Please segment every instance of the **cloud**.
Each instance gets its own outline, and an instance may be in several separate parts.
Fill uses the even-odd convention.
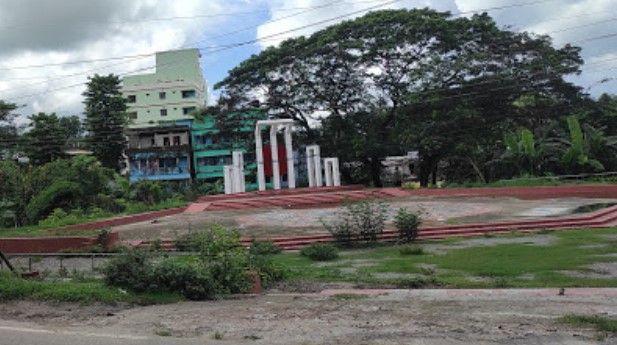
[[[163,18],[208,15],[239,10],[222,0],[181,0],[167,1],[145,0],[116,0],[94,1],[72,0],[53,1],[45,0],[2,0],[0,6],[0,99],[20,104],[27,104],[19,111],[25,116],[37,111],[59,112],[64,115],[79,114],[83,111],[81,94],[88,75],[113,73],[120,74],[135,72],[142,73],[154,64],[154,56],[139,58],[21,69],[15,67],[32,65],[64,63],[70,61],[102,59],[119,56],[129,56],[189,46],[205,34],[216,32],[224,23],[226,16],[191,19],[161,20]]]

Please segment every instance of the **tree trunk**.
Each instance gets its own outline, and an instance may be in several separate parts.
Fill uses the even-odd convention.
[[[381,179],[381,161],[378,159],[372,158],[369,163],[370,165],[371,177],[373,185],[373,186],[378,188],[383,187],[383,185]]]

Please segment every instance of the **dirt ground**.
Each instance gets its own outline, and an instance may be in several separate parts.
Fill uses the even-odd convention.
[[[246,236],[265,237],[299,235],[325,232],[321,221],[335,218],[339,207],[324,207],[305,209],[286,209],[278,208],[192,213],[187,213],[166,217],[151,221],[116,227],[112,230],[118,231],[122,240],[169,238],[216,223],[239,229]],[[439,198],[431,197],[410,197],[382,200],[390,205],[389,224],[398,209],[403,207],[422,214],[425,226],[482,222],[493,222],[507,220],[534,219],[567,215],[580,206],[598,203],[617,202],[617,199],[568,198],[537,200],[523,200],[512,198],[500,198],[484,197],[480,198],[460,197]]]
[[[603,337],[592,329],[577,328],[557,322],[558,318],[569,313],[617,317],[617,289],[567,289],[564,296],[558,296],[558,289],[528,289],[524,290],[383,290],[363,291],[370,295],[354,296],[359,290],[324,290],[319,293],[297,294],[280,293],[247,298],[204,302],[194,302],[133,308],[102,306],[82,306],[70,304],[50,304],[24,301],[0,304],[0,335],[5,324],[23,329],[53,330],[57,333],[100,335],[107,334],[142,336],[158,338],[164,335],[171,345],[176,340],[191,340],[204,344],[338,344],[342,345],[371,344],[585,344],[593,343],[617,344],[617,336],[608,334]]]

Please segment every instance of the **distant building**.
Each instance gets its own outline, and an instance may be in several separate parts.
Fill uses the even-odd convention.
[[[189,181],[192,175],[190,133],[191,120],[164,123],[154,127],[131,129],[127,130],[128,142],[127,154],[129,158],[129,177],[131,182],[142,180],[181,181]]]
[[[158,125],[159,122],[163,122],[192,119],[191,113],[205,105],[208,98],[207,90],[199,62],[200,54],[198,49],[183,50],[160,52],[156,54],[156,73],[129,76],[123,77],[122,88],[123,95],[127,100],[128,111],[131,128],[139,128]]]
[[[192,155],[190,130],[194,112],[205,106],[208,97],[207,90],[199,62],[200,54],[198,49],[181,50],[156,53],[156,73],[128,76],[123,78],[122,92],[127,101],[127,110],[130,122],[126,133],[129,140],[129,147],[127,151],[129,177],[132,182],[140,180],[162,180],[175,181],[190,180],[192,176]]]
[[[254,147],[254,141],[233,143],[227,138],[221,136],[212,116],[207,116],[201,121],[194,120],[191,130],[194,162],[195,178],[199,180],[214,180],[223,178],[223,166],[231,164],[233,150],[248,152]],[[247,121],[246,125],[239,130],[246,133],[251,133],[251,137],[254,130],[254,118],[265,118],[265,115],[257,111],[241,113],[242,116],[246,115]],[[247,175],[256,168],[254,154],[244,156],[246,167],[245,171]]]

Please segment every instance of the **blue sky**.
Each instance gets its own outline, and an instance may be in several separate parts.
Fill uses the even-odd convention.
[[[56,112],[62,115],[81,114],[83,109],[81,93],[88,75],[95,73],[129,74],[151,67],[154,62],[153,56],[120,60],[92,61],[145,54],[187,46],[194,47],[197,40],[201,48],[251,40],[370,7],[387,3],[383,8],[399,8],[428,7],[455,12],[464,12],[501,6],[515,6],[507,9],[489,11],[499,24],[517,30],[527,30],[539,33],[550,33],[557,47],[571,41],[583,47],[582,54],[587,63],[581,76],[570,78],[581,86],[594,86],[588,91],[595,96],[603,92],[617,93],[617,65],[617,37],[589,40],[587,39],[617,32],[617,22],[613,15],[617,0],[400,0],[392,4],[387,0],[162,0],[1,0],[0,6],[0,99],[25,105],[21,110],[23,123],[27,115],[37,111]],[[323,24],[262,42],[211,54],[203,53],[202,64],[205,76],[210,86],[225,77],[226,72],[254,53],[285,38],[310,33],[327,25]],[[217,36],[247,27],[251,29],[220,37]],[[605,78],[610,79],[602,83],[596,83]]]

